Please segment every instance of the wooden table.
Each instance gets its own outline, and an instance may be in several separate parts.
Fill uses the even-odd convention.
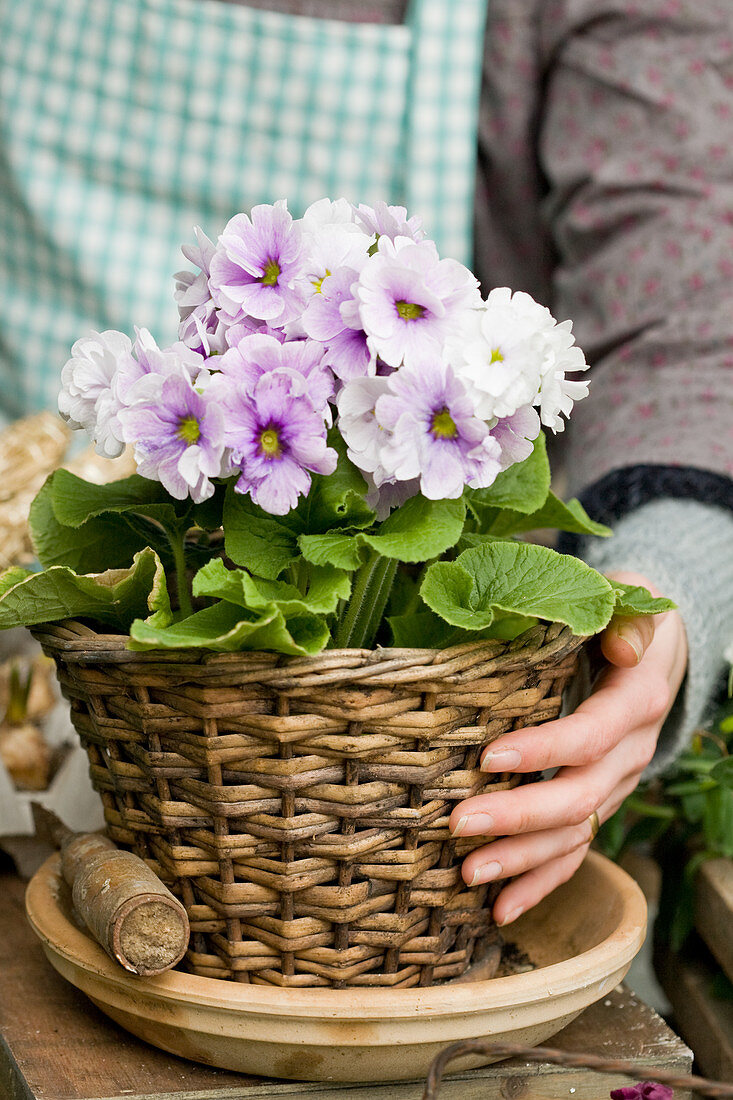
[[[0,877],[0,1100],[195,1100],[360,1100],[419,1100],[425,1082],[368,1085],[318,1084],[269,1080],[212,1069],[180,1059],[141,1042],[107,1019],[84,996],[53,971],[25,920],[23,900],[24,884],[7,870]],[[655,1013],[629,991],[622,988],[589,1009],[551,1041],[554,1047],[624,1059],[686,1074],[690,1072],[692,1053]],[[610,1089],[631,1083],[628,1078],[528,1063],[515,1059],[444,1079],[438,1100],[597,1100],[608,1097]],[[676,1090],[675,1100],[682,1100],[690,1094]]]

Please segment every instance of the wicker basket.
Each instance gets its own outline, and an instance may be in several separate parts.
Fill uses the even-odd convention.
[[[62,689],[72,705],[72,719],[89,756],[93,783],[102,796],[109,836],[147,859],[186,904],[193,934],[186,967],[198,975],[283,986],[417,986],[460,976],[495,934],[488,909],[497,887],[465,888],[459,873],[463,856],[483,840],[451,840],[446,823],[455,803],[482,790],[511,788],[521,777],[484,775],[477,766],[481,747],[505,731],[556,717],[582,641],[560,625],[540,625],[512,643],[477,642],[441,650],[332,650],[310,659],[266,653],[131,652],[124,637],[94,632],[74,621],[33,628],[45,651],[55,658]]]

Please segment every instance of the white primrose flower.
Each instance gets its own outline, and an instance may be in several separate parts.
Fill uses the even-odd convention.
[[[587,370],[588,365],[581,349],[575,345],[571,321],[567,320],[542,333],[547,341],[543,363],[539,394],[535,404],[539,407],[542,424],[550,428],[556,433],[564,430],[564,421],[560,414],[566,417],[570,415],[574,402],[588,396],[589,386],[585,379],[578,380],[568,379],[565,375]]]
[[[447,350],[448,360],[476,400],[477,414],[487,420],[509,418],[525,406],[539,406],[541,422],[555,431],[562,430],[559,412],[569,413],[573,401],[587,394],[587,384],[566,380],[565,373],[584,370],[587,366],[581,351],[574,344],[569,322],[558,325],[549,310],[524,292],[512,292],[507,288],[497,288],[491,291],[482,308],[474,312],[467,323],[460,341],[453,338]]]
[[[354,208],[345,198],[332,202],[328,199],[321,199],[314,203],[306,210],[300,223],[307,256],[305,267],[304,293],[307,298],[320,293],[322,281],[342,268],[352,269],[357,275],[367,260],[371,239],[356,222]]]
[[[131,340],[124,334],[113,329],[101,333],[95,332],[74,342],[72,354],[62,370],[58,405],[60,414],[69,424],[72,429],[85,429],[94,442],[97,453],[110,458],[119,457],[125,446],[114,419],[120,407],[115,392],[115,380],[119,370],[129,367],[133,362]]]
[[[347,447],[348,458],[363,472],[371,475],[370,482],[379,487],[388,476],[383,465],[382,451],[391,434],[380,426],[375,410],[378,399],[389,391],[388,377],[377,376],[351,378],[345,382],[338,396],[338,427]]]

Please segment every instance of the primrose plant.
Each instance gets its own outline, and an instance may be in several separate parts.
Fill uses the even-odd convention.
[[[193,268],[175,275],[180,340],[161,349],[149,331],[93,333],[77,341],[61,374],[60,413],[73,428],[86,430],[101,454],[114,458],[131,447],[138,473],[103,486],[91,485],[61,469],[50,477],[33,503],[31,527],[41,571],[8,570],[0,579],[0,627],[74,617],[129,635],[130,648],[260,649],[312,655],[329,646],[441,647],[474,638],[513,639],[541,618],[562,622],[583,636],[601,630],[615,611],[654,612],[669,604],[607,580],[579,561],[520,538],[535,527],[607,535],[574,500],[565,504],[552,494],[543,430],[561,431],[575,401],[587,395],[586,363],[570,329],[525,293],[496,288],[483,300],[476,278],[463,264],[441,256],[416,217],[382,203],[372,207],[322,199],[294,220],[284,200],[233,216],[215,243],[196,228],[196,244],[182,249]]]

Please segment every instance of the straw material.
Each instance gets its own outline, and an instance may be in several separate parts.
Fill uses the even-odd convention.
[[[135,472],[132,449],[128,447],[120,458],[113,460],[99,456],[90,445],[70,461],[64,461],[71,446],[73,433],[58,415],[45,411],[15,421],[0,434],[0,571],[16,565],[27,566],[35,559],[28,523],[31,504],[47,477],[61,465],[85,480],[99,484],[126,477]]]
[[[60,464],[69,444],[71,432],[59,418],[48,412],[42,412],[15,422],[0,435],[0,570],[16,565],[30,564],[34,556],[28,529],[28,518],[32,500],[49,474]]]
[[[109,836],[146,859],[184,902],[193,932],[186,967],[198,975],[283,986],[421,986],[459,976],[497,937],[488,910],[497,885],[466,888],[459,873],[463,856],[486,839],[451,840],[446,823],[456,803],[481,791],[512,788],[521,776],[485,776],[477,766],[482,747],[504,732],[557,717],[563,688],[574,672],[581,640],[559,625],[541,624],[512,643],[474,642],[441,650],[329,650],[314,658],[293,658],[270,653],[132,652],[122,636],[97,634],[75,621],[35,627],[33,632],[56,662],[62,689],[72,704],[72,719],[89,755],[92,779],[103,800]]]

